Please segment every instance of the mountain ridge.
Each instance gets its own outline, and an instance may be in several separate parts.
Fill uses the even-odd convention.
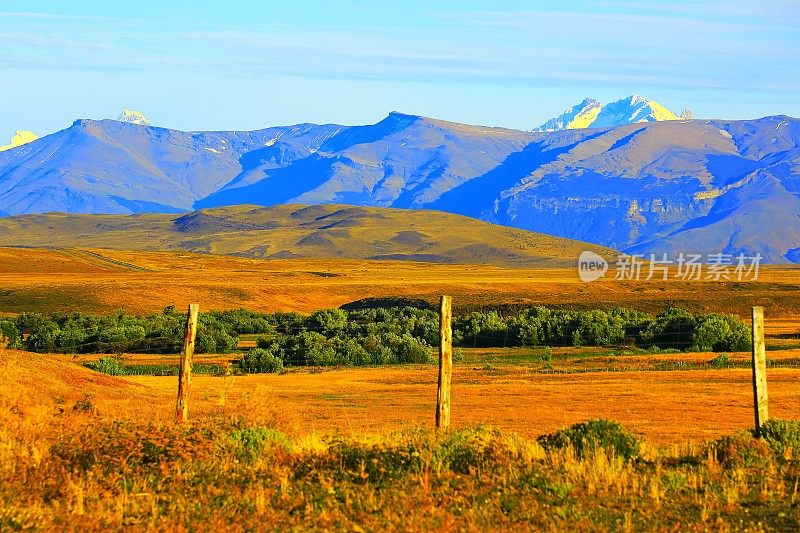
[[[680,117],[656,101],[646,99],[637,94],[629,96],[607,104],[603,104],[597,100],[589,98],[585,99],[577,105],[567,108],[564,113],[545,122],[533,131],[538,132],[547,132],[574,129],[612,127],[645,122],[653,122],[671,120],[680,120]]]
[[[38,212],[120,213],[177,212],[235,204],[333,203],[365,206],[438,209],[504,225],[597,243],[617,249],[653,252],[672,251],[697,243],[709,252],[763,251],[770,262],[797,261],[800,241],[800,119],[777,115],[753,120],[671,120],[601,128],[532,132],[468,125],[394,112],[376,124],[363,126],[300,124],[243,132],[187,132],[110,121],[77,120],[70,128],[0,154],[0,214],[11,215]]]

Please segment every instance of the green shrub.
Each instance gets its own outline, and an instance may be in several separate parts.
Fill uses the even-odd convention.
[[[106,343],[120,343],[128,341],[139,340],[144,339],[146,335],[145,330],[142,326],[135,325],[131,326],[121,325],[104,329],[98,333],[97,338],[98,341]]]
[[[727,354],[720,354],[715,357],[710,361],[710,365],[715,368],[727,368],[732,366],[732,362]]]
[[[539,437],[538,442],[546,449],[562,449],[571,447],[578,458],[593,454],[599,450],[610,452],[627,461],[638,457],[639,451],[639,441],[637,437],[619,424],[615,422],[602,419],[595,419],[580,423],[552,434]]]
[[[401,335],[387,334],[382,340],[390,349],[394,356],[394,362],[399,363],[430,363],[432,360],[431,349],[426,345],[424,341],[416,338],[407,333]]]
[[[617,344],[621,342],[626,334],[623,328],[623,322],[621,318],[616,318],[606,312],[599,310],[594,310],[578,314],[575,320],[575,329],[572,338],[574,346],[591,345],[604,345]]]
[[[432,311],[407,307],[352,310],[330,309],[317,311],[307,317],[294,313],[263,314],[241,309],[200,314],[195,347],[196,353],[230,353],[236,349],[237,336],[242,333],[270,333],[270,339],[260,338],[257,345],[291,365],[359,365],[405,363],[427,363],[432,361],[431,347],[439,344],[438,314]],[[747,349],[751,333],[736,316],[718,314],[696,315],[674,307],[656,317],[627,309],[574,311],[537,306],[524,309],[515,314],[503,315],[495,311],[474,312],[453,318],[453,340],[455,346],[550,346],[625,345],[633,348],[637,338],[643,346],[677,349],[695,348],[728,351]],[[0,328],[7,330],[5,336],[19,339],[29,333],[26,348],[39,352],[84,353],[122,353],[129,352],[176,353],[180,351],[186,324],[185,314],[166,307],[163,313],[145,316],[133,316],[121,312],[108,316],[95,316],[78,313],[53,315],[21,314],[14,321],[0,320]],[[462,352],[456,350],[453,357],[458,361]]]
[[[342,333],[346,328],[348,324],[348,316],[346,312],[339,309],[329,309],[313,312],[307,321],[310,329],[318,330],[326,336],[332,336]]]
[[[552,360],[552,349],[546,346],[540,353],[536,354],[531,358],[535,362],[550,363]]]
[[[800,455],[800,421],[794,420],[769,419],[762,427],[762,435],[764,439],[775,452],[782,455],[788,450],[794,451],[794,455]]]
[[[351,481],[359,483],[374,483],[381,485],[404,476],[411,472],[418,472],[421,468],[421,453],[423,444],[413,440],[397,444],[393,443],[366,444],[336,439],[330,444],[326,454],[308,456],[299,460],[294,469],[295,476],[300,477],[309,475],[318,476],[320,471],[328,471]]]
[[[694,341],[693,336],[697,319],[693,314],[683,309],[672,307],[657,316],[642,333],[642,340],[647,344],[657,346],[661,348],[672,348],[684,350],[690,348]]]
[[[368,351],[354,338],[343,338],[345,339],[336,338],[334,348],[336,352],[336,359],[339,364],[350,366],[366,365],[374,363]]]
[[[362,339],[361,344],[362,346],[369,355],[372,364],[388,364],[393,362],[393,355],[390,349],[382,343],[381,338],[375,334],[371,334]]]
[[[8,348],[14,349],[21,347],[21,336],[14,321],[8,320],[0,320],[0,344],[4,344]]]
[[[490,346],[503,346],[508,337],[508,326],[504,320],[494,311],[481,313],[477,311],[461,317],[455,317],[453,325],[454,333],[454,343],[469,346],[487,347]]]
[[[769,446],[765,440],[756,438],[749,432],[743,431],[738,433],[721,437],[710,445],[709,449],[720,463],[727,467],[763,468],[767,465],[773,454]]]
[[[28,348],[34,351],[42,353],[51,353],[57,351],[57,340],[60,334],[60,329],[57,323],[51,321],[47,321],[42,324],[32,333],[28,339]]]
[[[279,344],[275,339],[264,337],[259,337],[256,341],[256,346],[263,349],[270,350],[274,350],[274,347]]]
[[[255,427],[236,430],[231,434],[231,438],[234,444],[236,456],[241,460],[252,461],[268,448],[273,447],[280,449],[287,452],[291,450],[292,444],[289,438],[284,434],[272,428],[260,427]]]
[[[86,363],[87,367],[95,371],[114,376],[121,376],[126,374],[126,370],[120,361],[120,360],[114,357],[103,357],[96,361]]]
[[[699,317],[692,334],[693,348],[699,351],[745,351],[749,349],[751,344],[751,336],[749,328],[737,316],[726,314],[710,314]]]
[[[447,433],[433,451],[432,466],[436,471],[444,471],[448,470],[459,473],[468,474],[477,470],[486,470],[501,466],[518,457],[519,453],[514,447],[512,440],[505,436],[498,430],[481,426]]]
[[[244,354],[240,363],[240,367],[246,372],[251,373],[280,373],[283,369],[283,360],[271,351],[267,349],[257,347],[249,350]]]
[[[291,351],[293,357],[291,361],[313,366],[328,366],[337,364],[336,353],[332,345],[325,336],[319,333],[310,331],[302,333],[294,339]]]

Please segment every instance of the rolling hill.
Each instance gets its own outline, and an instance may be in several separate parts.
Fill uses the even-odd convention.
[[[67,129],[0,154],[0,216],[60,211],[72,213],[173,213],[238,204],[334,204],[440,210],[510,226],[639,253],[762,253],[766,262],[800,261],[800,120],[784,116],[740,121],[708,120],[672,120],[546,132],[530,132],[466,125],[394,112],[374,125],[356,127],[305,124],[245,132],[183,132],[115,121],[80,120]]]
[[[0,246],[17,246],[71,248],[102,248],[122,250],[167,251],[178,250],[259,258],[333,258],[417,261],[421,262],[490,264],[504,266],[541,266],[573,265],[582,251],[591,250],[608,257],[614,255],[614,250],[585,243],[491,224],[461,216],[426,210],[407,211],[398,209],[357,207],[327,204],[314,206],[288,205],[265,207],[246,205],[203,210],[181,215],[152,214],[136,215],[89,215],[59,214],[27,215],[0,219]]]

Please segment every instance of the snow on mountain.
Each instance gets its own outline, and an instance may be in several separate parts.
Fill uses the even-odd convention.
[[[569,108],[561,115],[549,120],[534,130],[536,132],[544,132],[571,129],[611,127],[636,123],[678,120],[679,116],[657,102],[646,99],[637,94],[633,95],[608,104],[603,104],[596,100],[587,98],[577,105]]]
[[[40,137],[33,132],[26,130],[16,130],[15,135],[11,137],[10,143],[6,145],[0,146],[0,152],[14,148],[18,147],[36,140]]]
[[[545,132],[569,129],[587,128],[597,117],[603,106],[598,100],[587,98],[580,103],[572,107],[567,108],[562,115],[550,119],[533,131]]]
[[[119,116],[117,120],[123,122],[139,125],[150,126],[151,122],[140,112],[132,109],[124,108]]]

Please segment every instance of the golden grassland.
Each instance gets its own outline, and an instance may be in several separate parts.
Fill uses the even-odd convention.
[[[192,378],[192,422],[183,428],[173,425],[175,377],[109,377],[54,356],[4,350],[0,364],[0,529],[61,530],[259,530],[315,529],[374,530],[638,530],[642,529],[789,530],[800,524],[797,502],[800,464],[792,447],[777,448],[743,433],[708,443],[704,441],[749,427],[752,414],[748,371],[740,369],[673,372],[634,372],[545,375],[530,373],[530,366],[494,361],[500,375],[468,362],[455,365],[453,393],[454,430],[437,434],[431,430],[435,397],[434,366],[330,370],[322,373],[294,372],[283,375]],[[574,448],[546,449],[533,438],[575,422],[600,417],[615,418],[641,436],[639,451],[630,460],[615,443],[591,453]],[[772,416],[789,417],[800,407],[796,394],[800,373],[794,369],[771,369],[769,375]],[[486,358],[486,353],[470,353],[468,358]],[[487,421],[498,430],[478,425]]]
[[[369,297],[398,297],[421,298],[434,303],[443,292],[453,294],[455,310],[476,306],[510,304],[550,304],[592,307],[628,306],[648,311],[659,311],[670,305],[680,305],[696,311],[724,311],[746,316],[753,305],[764,305],[770,333],[795,333],[800,319],[800,267],[765,267],[757,282],[685,282],[680,280],[625,282],[609,279],[586,284],[579,280],[574,269],[509,268],[475,265],[450,265],[393,261],[283,259],[268,260],[176,252],[145,252],[98,250],[56,250],[0,248],[0,312],[39,311],[75,311],[110,313],[122,308],[135,313],[160,312],[167,304],[184,308],[190,302],[199,302],[203,310],[245,307],[256,311],[297,311],[305,313]]]
[[[288,204],[264,207],[244,205],[206,209],[188,214],[88,215],[57,213],[0,218],[0,246],[21,246],[72,248],[105,248],[118,250],[181,251],[259,257],[319,258],[324,257],[357,259],[378,258],[506,265],[571,263],[586,249],[610,257],[615,251],[598,245],[492,224],[471,218],[437,211],[349,206],[331,204],[308,206]]]
[[[331,369],[293,369],[281,375],[193,376],[189,425],[177,428],[173,422],[176,386],[175,376],[107,376],[82,367],[88,356],[43,355],[0,348],[0,530],[258,530],[653,530],[796,530],[799,526],[800,451],[742,433],[754,423],[748,354],[728,354],[729,369],[709,365],[718,354],[624,352],[602,348],[553,348],[544,359],[542,349],[469,349],[455,366],[452,393],[453,431],[433,432],[437,371],[434,365]],[[369,297],[401,296],[435,301],[442,292],[454,295],[457,310],[493,304],[552,304],[585,307],[627,306],[655,312],[669,305],[746,315],[753,304],[767,309],[770,413],[773,418],[794,419],[799,408],[800,269],[785,267],[764,268],[758,282],[579,282],[573,269],[531,269],[356,260],[264,260],[186,253],[0,248],[0,311],[154,312],[198,300],[204,310],[242,307],[264,311],[311,311]],[[537,437],[595,417],[618,421],[642,441],[640,453],[632,460],[609,448],[582,455],[578,449],[544,449]],[[127,364],[174,364],[175,356],[123,355]],[[198,355],[196,363],[223,364],[236,356]]]
[[[576,349],[556,349],[552,363],[542,364],[527,356],[536,351],[523,349],[468,349],[464,362],[455,364],[452,395],[453,423],[457,428],[485,424],[532,438],[590,418],[612,418],[656,444],[675,444],[688,441],[698,442],[750,427],[753,418],[751,376],[748,368],[749,354],[734,354],[729,357],[739,368],[682,370],[675,363],[708,363],[717,353],[625,355],[591,355]],[[398,366],[327,369],[294,368],[282,375],[264,374],[233,376],[195,375],[192,379],[192,412],[198,416],[224,415],[238,405],[246,412],[262,412],[279,419],[279,429],[293,434],[348,435],[378,434],[417,427],[432,427],[438,368],[434,365],[404,365]],[[25,390],[38,387],[41,394],[70,405],[90,393],[98,412],[121,418],[170,422],[174,415],[176,380],[174,376],[129,376],[117,378],[91,372],[76,365],[99,356],[45,355],[8,350],[8,354],[32,371],[18,379]],[[800,408],[800,398],[796,393],[800,384],[800,350],[769,352],[773,363],[794,363],[792,368],[770,368],[769,389],[772,416],[790,419]],[[123,357],[127,364],[177,364],[176,357],[137,354]],[[195,363],[221,363],[236,356],[200,355]],[[56,371],[60,379],[52,390],[36,377]]]

